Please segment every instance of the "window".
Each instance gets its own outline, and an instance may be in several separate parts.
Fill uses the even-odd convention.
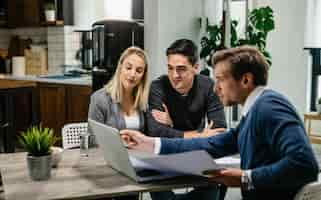
[[[107,18],[118,19],[131,19],[132,13],[132,0],[106,0],[106,1],[104,5],[106,16]]]

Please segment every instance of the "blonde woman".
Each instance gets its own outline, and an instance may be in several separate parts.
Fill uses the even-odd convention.
[[[92,94],[89,109],[88,117],[99,122],[112,126],[120,130],[125,129],[131,129],[145,132],[145,126],[146,124],[144,114],[146,110],[149,90],[148,73],[148,65],[146,53],[141,49],[137,47],[128,47],[122,54],[118,62],[116,71],[111,81],[103,88]]]
[[[122,54],[118,62],[116,71],[112,79],[106,86],[92,94],[90,102],[88,117],[99,122],[109,125],[120,130],[125,129],[139,130],[140,131],[145,132],[146,127],[145,114],[144,114],[147,108],[148,95],[149,91],[148,70],[148,63],[146,53],[141,49],[137,47],[128,47]],[[131,196],[116,197],[117,200],[137,200],[139,195],[129,195]]]

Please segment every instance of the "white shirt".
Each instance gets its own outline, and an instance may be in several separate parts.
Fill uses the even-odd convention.
[[[246,99],[246,100],[242,109],[242,116],[246,116],[248,112],[256,101],[259,96],[261,96],[262,92],[268,88],[265,86],[259,86],[255,88],[249,95]]]
[[[266,91],[267,87],[265,86],[258,86],[252,91],[246,99],[246,100],[242,109],[242,117],[245,117],[254,104],[258,98],[258,96],[259,98],[265,89]],[[249,179],[248,187],[247,190],[255,189],[254,188],[251,174],[252,170],[250,168],[249,170],[245,170],[245,172],[247,175]]]
[[[139,115],[135,115],[129,116],[124,115],[125,125],[126,125],[126,129],[137,130],[139,130]]]

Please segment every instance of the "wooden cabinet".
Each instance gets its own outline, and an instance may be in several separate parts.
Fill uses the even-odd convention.
[[[8,18],[7,16],[8,22],[8,27],[12,28],[19,27],[23,27],[38,26],[40,25],[41,17],[42,11],[41,13],[42,1],[40,0],[8,0]]]
[[[0,79],[0,151],[9,152],[14,152],[16,147],[19,146],[17,138],[23,130],[24,131],[32,125],[30,124],[38,124],[38,109],[37,105],[38,99],[36,83],[31,81],[20,81],[6,80]]]
[[[8,22],[7,19],[8,13],[7,15],[8,8],[7,1],[1,0],[0,1],[0,27],[6,27]]]
[[[61,136],[61,129],[65,124],[69,123],[78,122],[82,122],[87,121],[88,110],[91,92],[91,87],[87,86],[77,86],[57,84],[41,83],[39,84],[40,114],[40,121],[46,126],[53,128],[57,136]]]
[[[52,25],[74,25],[73,12],[73,5],[74,0],[55,0],[56,4],[56,17],[57,21],[48,23],[45,21],[44,6],[46,0],[0,0],[0,26],[8,26],[9,28],[26,27],[34,27]]]
[[[90,97],[92,90],[90,86],[73,85],[65,84],[57,84],[40,82],[36,82],[17,80],[10,80],[0,79],[0,151],[11,152],[15,151],[15,148],[20,147],[17,141],[17,137],[20,133],[33,125],[38,125],[40,121],[44,127],[53,128],[56,136],[61,137],[61,130],[64,125],[68,123],[81,122],[87,121],[87,119]]]
[[[66,121],[66,101],[65,103],[66,95],[66,91],[64,87],[56,84],[41,83],[38,85],[39,89],[39,100],[40,118],[40,122],[42,122],[43,126],[53,128],[57,136],[59,136],[61,131],[61,127],[63,126]]]
[[[82,122],[87,121],[88,111],[90,100],[91,91],[92,91],[90,87],[82,86],[68,86],[67,88],[66,86],[67,96],[67,114],[66,112],[67,120],[68,123],[77,122]]]

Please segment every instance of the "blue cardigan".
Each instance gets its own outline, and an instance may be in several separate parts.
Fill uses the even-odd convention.
[[[248,191],[242,191],[243,199],[292,199],[298,190],[304,185],[317,179],[319,168],[308,138],[305,131],[304,125],[293,107],[285,97],[275,91],[269,90],[265,90],[250,109],[246,116],[242,118],[239,124],[235,129],[231,129],[223,134],[207,138],[201,138],[185,140],[183,139],[161,139],[161,154],[165,154],[182,152],[194,150],[205,150],[215,158],[224,156],[234,154],[239,152],[241,157],[241,170],[252,169],[252,181],[255,189]]]

